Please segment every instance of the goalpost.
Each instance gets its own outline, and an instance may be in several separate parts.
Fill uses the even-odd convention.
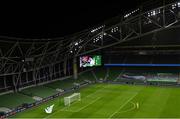
[[[71,103],[75,101],[80,101],[81,100],[81,96],[80,93],[75,93],[67,97],[64,97],[64,105],[66,106],[70,106]]]

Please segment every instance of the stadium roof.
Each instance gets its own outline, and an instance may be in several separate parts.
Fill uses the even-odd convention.
[[[84,2],[76,2],[76,3],[71,1],[67,2],[54,3],[52,4],[48,2],[45,5],[44,3],[40,4],[32,3],[30,4],[28,3],[16,5],[12,4],[12,5],[7,4],[7,7],[3,7],[1,11],[0,34],[2,36],[16,37],[25,38],[51,38],[65,36],[82,30],[96,25],[106,20],[116,16],[136,7],[141,2],[144,0],[132,0],[129,2],[128,0],[127,2],[123,1],[122,2],[116,1],[111,1],[107,2],[103,1],[99,2],[88,1]]]
[[[101,23],[118,15],[121,15],[136,8],[140,5],[145,2],[149,5],[163,0],[142,0],[120,1],[98,1],[100,2],[94,1],[94,2],[89,0],[85,2],[81,1],[81,2],[66,1],[66,2],[62,1],[59,3],[51,3],[47,2],[38,4],[39,3],[27,3],[16,5],[19,3],[11,4],[3,5],[1,12],[0,27],[0,36],[6,36],[11,37],[39,39],[46,38],[53,38],[66,36],[83,30],[89,28],[93,27]],[[177,1],[175,0],[164,0],[167,1]]]

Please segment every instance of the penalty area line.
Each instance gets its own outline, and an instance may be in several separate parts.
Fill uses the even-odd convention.
[[[90,105],[91,105],[90,102],[89,104],[79,109],[78,111],[68,110],[67,109],[67,107],[65,107],[55,112],[50,115],[47,116],[43,119],[46,119],[59,112],[64,112],[62,111],[69,112],[67,111],[71,112],[76,112],[80,111],[80,109],[82,110],[83,109]],[[84,97],[83,97],[81,101],[89,97],[93,97],[93,94],[94,96],[97,92],[98,93],[106,88],[107,88],[107,86],[103,86],[103,87],[92,93]],[[91,102],[92,104],[98,100],[102,97],[100,97],[95,100]],[[78,102],[74,102],[72,105],[71,103],[71,106],[78,103],[80,101],[76,101]]]
[[[61,108],[61,111],[72,112],[78,112],[82,110],[91,105],[100,99],[102,97],[99,97],[96,99],[84,106],[75,111],[70,109],[67,109],[65,110],[66,109],[62,110]]]
[[[86,105],[77,110],[78,113],[80,111],[91,105],[100,99],[102,98],[100,97],[97,98],[97,99]]]
[[[77,104],[78,102],[82,102],[87,98],[95,97],[94,96],[94,95],[99,93],[105,89],[106,87],[107,89],[107,86],[103,86],[103,87],[88,95],[82,98],[81,101],[77,101],[71,104],[71,106]],[[62,111],[67,110],[68,107],[64,107],[60,110]]]
[[[121,104],[120,108],[118,108],[115,112],[110,115],[108,119],[110,119],[116,114],[127,104],[139,93],[137,93],[133,96],[122,105]]]

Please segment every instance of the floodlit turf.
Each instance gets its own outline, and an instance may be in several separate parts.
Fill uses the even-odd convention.
[[[41,118],[99,118],[97,117],[106,118],[121,118],[119,117],[128,118],[134,117],[138,118],[142,117],[147,118],[147,117],[152,118],[168,117],[171,118],[180,117],[180,88],[176,87],[165,87],[143,86],[139,86],[111,84],[98,84],[92,85],[87,87],[80,90],[81,96],[82,96],[81,101],[73,103],[70,107],[64,107],[62,98],[51,101],[38,107],[27,110],[18,114],[13,117],[18,118],[36,118],[34,117]],[[45,114],[44,108],[51,105],[51,104],[55,104],[55,106],[52,114]],[[139,108],[137,108],[137,103],[139,103]]]

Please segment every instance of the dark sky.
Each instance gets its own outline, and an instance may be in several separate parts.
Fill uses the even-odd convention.
[[[71,34],[96,25],[106,20],[116,16],[134,8],[139,5],[141,0],[131,0],[127,1],[123,0],[107,0],[110,2],[105,2],[105,0],[100,2],[87,0],[77,2],[76,0],[72,1],[58,0],[60,1],[56,3],[50,2],[35,3],[37,2],[31,3],[26,2],[24,3],[13,3],[9,4],[8,2],[5,6],[1,3],[0,20],[0,35],[7,36],[27,38],[50,38],[59,37]]]

